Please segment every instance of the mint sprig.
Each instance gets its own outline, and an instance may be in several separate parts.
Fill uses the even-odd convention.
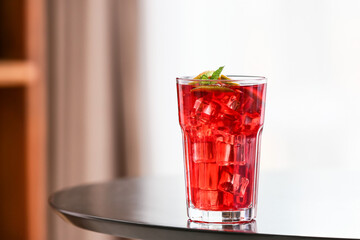
[[[200,85],[211,85],[211,82],[209,81],[202,81],[201,80]],[[202,80],[207,80],[210,78],[205,74],[204,74],[199,78]]]
[[[208,79],[208,76],[205,74],[204,74],[200,77],[201,81],[203,79]]]
[[[219,78],[224,67],[225,66],[222,66],[220,67],[212,74],[211,79],[216,79],[214,80],[218,79],[219,79]]]
[[[230,88],[222,86],[212,85],[208,85],[206,86],[201,86],[191,89],[191,92],[203,92],[214,91],[229,92],[233,92],[235,91]]]

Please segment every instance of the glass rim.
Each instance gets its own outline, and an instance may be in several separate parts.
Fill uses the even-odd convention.
[[[251,83],[254,84],[260,84],[267,83],[267,78],[262,76],[239,75],[238,75],[225,75],[231,79],[194,79],[195,76],[185,76],[176,78],[177,82],[179,83],[198,82],[204,81],[215,82],[235,82],[247,84]]]

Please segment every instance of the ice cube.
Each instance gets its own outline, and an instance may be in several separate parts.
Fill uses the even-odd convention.
[[[234,127],[233,129],[235,133],[239,133],[243,134],[247,136],[256,134],[256,131],[259,129],[260,125],[260,120],[261,122],[260,115],[257,113],[252,113],[254,114],[248,113],[246,113],[234,123]]]
[[[215,156],[217,164],[220,165],[226,165],[233,164],[233,157],[231,157],[232,145],[228,144],[227,143],[218,141],[216,144],[216,152]]]
[[[249,183],[249,180],[241,170],[236,170],[236,173],[234,173],[232,181],[233,190],[234,191],[230,193],[233,193],[236,199],[236,203],[237,202],[244,207],[246,206],[243,204],[248,204],[247,201],[248,201],[246,191],[248,187]],[[242,170],[246,170],[246,169],[242,167]]]
[[[241,179],[240,192],[240,197],[244,197],[244,196],[246,192],[247,187],[249,183],[249,181],[246,177],[242,177]]]
[[[205,102],[204,104],[203,98],[198,98],[195,102],[193,108],[193,113],[196,115],[200,115],[204,106]]]
[[[241,117],[241,118],[234,122],[233,127],[233,129],[232,129],[235,134],[240,134],[243,128],[243,123],[242,118],[244,117]]]
[[[216,162],[220,165],[226,165],[233,164],[234,158],[233,151],[233,147],[235,136],[225,131],[215,130],[214,133],[216,137],[215,150],[215,156]]]
[[[252,123],[252,118],[247,114],[246,113],[244,120],[244,124],[247,125],[251,125]]]
[[[210,103],[203,98],[198,98],[195,102],[191,113],[191,117],[193,121],[192,124],[194,125],[199,124],[198,120],[199,120],[204,123],[207,122],[213,118],[217,112],[219,108],[219,107],[216,103],[210,102]]]
[[[235,136],[229,132],[225,130],[222,130],[216,129],[214,130],[213,131],[214,135],[216,136],[216,140],[219,141],[227,143],[232,145],[233,143],[234,145],[235,140]]]
[[[228,192],[233,194],[238,193],[240,197],[244,197],[249,181],[242,172],[239,169],[241,169],[237,167],[238,170],[233,171],[235,172],[234,173],[230,172],[231,169],[232,171],[234,166],[230,167],[221,167],[220,169],[220,173],[221,173],[219,182],[218,189],[224,192]]]
[[[217,114],[220,108],[219,104],[214,102],[209,102],[205,100],[203,99],[205,98],[199,98],[195,101],[191,115],[192,119],[199,120],[203,123],[207,123],[208,122],[217,116]],[[193,121],[193,124],[197,122],[195,121]]]
[[[231,182],[223,182],[219,184],[218,189],[224,192],[231,192],[232,194],[233,190],[233,186]]]
[[[242,177],[240,186],[239,191],[235,198],[236,202],[240,204],[240,207],[248,207],[251,201],[251,195],[250,197],[248,193],[247,195],[247,191],[246,191],[249,184],[249,179],[245,177]]]
[[[260,124],[260,116],[256,117],[254,117],[252,121],[253,128],[254,126],[255,128],[259,126]]]
[[[207,122],[211,120],[216,117],[220,107],[217,103],[213,102],[211,102],[209,103],[204,105],[200,118],[201,121],[203,122]]]
[[[239,110],[238,109],[241,105],[241,101],[243,94],[243,92],[237,89],[234,92],[234,94],[229,96],[230,95],[223,96],[225,97],[221,99],[222,104],[223,103],[229,108],[235,111]]]
[[[232,95],[226,104],[229,108],[235,111],[240,107],[240,103],[237,97],[238,96],[233,95],[233,97]]]
[[[227,192],[223,192],[221,193],[222,197],[222,204],[227,207],[233,207],[234,197],[235,196],[231,193]]]
[[[206,103],[205,102],[203,98],[200,98],[196,99],[191,112],[190,117],[190,122],[191,126],[195,127],[200,125],[199,118],[201,115],[203,109]]]
[[[200,139],[210,139],[211,142],[213,140],[211,136],[213,135],[212,133],[213,129],[207,124],[201,124],[201,125],[195,128],[194,131],[196,133],[195,135]]]
[[[219,130],[228,131],[229,133],[233,129],[237,119],[234,115],[227,114],[220,112],[217,119],[216,124],[216,128]]]
[[[224,166],[220,167],[220,178],[218,188],[219,190],[227,192],[231,192],[233,191],[232,180],[233,176],[232,175],[233,171],[233,167],[227,166]]]
[[[218,203],[218,191],[204,190],[198,190],[196,202],[196,207],[201,208],[206,208],[204,209],[217,207]]]
[[[247,113],[245,116],[244,120],[245,128],[251,131],[255,131],[259,128],[260,124],[260,114],[256,112],[254,113]]]
[[[241,118],[241,116],[240,112],[235,110],[239,107],[236,107],[235,101],[229,100],[228,104],[223,102],[218,102],[220,107],[217,115],[217,119],[216,119],[218,127],[222,127],[220,128],[225,129],[230,132],[234,127],[235,123]]]
[[[242,179],[240,174],[237,173],[233,175],[233,181],[232,179],[233,187],[233,191],[236,192],[240,189],[242,183]]]
[[[193,155],[193,161],[196,162],[210,162],[214,161],[213,158],[213,144],[212,142],[200,141],[201,142],[196,142],[192,144],[193,152],[192,157]]]
[[[246,154],[247,141],[248,137],[245,135],[241,134],[241,135],[236,136],[234,148],[234,154],[235,158],[234,162],[237,166],[238,165],[242,166],[246,164],[247,155]]]
[[[199,188],[203,190],[217,190],[218,182],[218,176],[219,168],[217,164],[215,163],[199,163],[198,174],[199,179],[198,180]]]
[[[245,153],[247,162],[252,163],[254,163],[256,155],[256,138],[255,136],[251,136],[246,138]]]
[[[240,165],[244,165],[246,164],[245,149],[245,144],[238,144],[234,146],[235,163]]]
[[[222,166],[221,168],[221,174],[219,182],[219,186],[220,185],[224,183],[231,183],[232,179],[232,174],[228,171],[224,170]]]
[[[246,97],[241,105],[241,111],[246,112],[250,111],[251,107],[254,102],[254,99],[252,97],[248,96],[249,97]]]

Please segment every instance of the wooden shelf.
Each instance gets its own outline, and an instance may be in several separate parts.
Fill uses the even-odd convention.
[[[19,61],[0,61],[0,87],[26,86],[30,85],[36,78],[36,69],[33,64],[29,61],[23,61],[17,60]]]
[[[0,1],[0,141],[0,239],[23,240],[47,240],[46,201],[46,92],[46,65],[46,13],[45,0],[18,0]]]

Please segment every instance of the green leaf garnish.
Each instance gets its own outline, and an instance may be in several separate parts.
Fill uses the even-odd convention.
[[[214,71],[205,71],[194,77],[194,79],[205,80],[203,81],[199,81],[198,83],[194,82],[189,84],[193,85],[197,84],[196,85],[204,86],[215,85],[219,83],[216,81],[208,81],[211,80],[219,80],[221,79],[232,80],[224,75],[221,75],[222,69],[223,71],[224,66],[223,66]]]
[[[209,81],[200,81],[200,85],[209,85],[212,83]],[[205,74],[203,74],[200,78],[201,80],[205,79],[203,80],[208,79],[209,79],[207,75]]]
[[[213,83],[209,81],[203,81],[199,82],[199,85],[212,85]]]
[[[208,76],[205,74],[204,74],[199,78],[202,79],[208,79]]]
[[[221,86],[213,85],[209,85],[207,86],[200,86],[195,88],[190,91],[193,92],[201,92],[206,91],[204,92],[215,91],[227,92],[231,92],[235,91],[230,88]]]
[[[225,66],[222,66],[220,67],[212,74],[211,79],[216,79],[214,80],[218,79],[219,79],[219,78],[224,67]]]

